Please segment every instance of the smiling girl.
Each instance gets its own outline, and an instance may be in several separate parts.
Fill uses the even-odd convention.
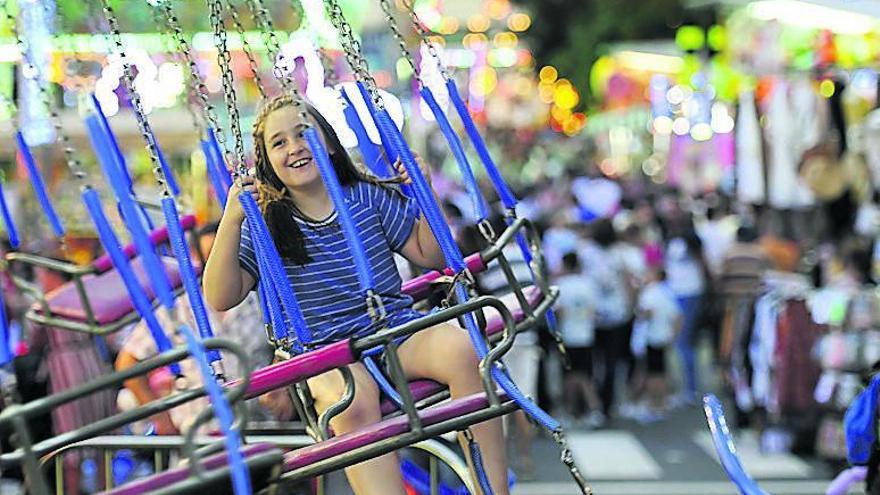
[[[370,334],[384,326],[371,320],[337,214],[302,132],[309,125],[316,127],[329,154],[365,248],[376,287],[387,311],[386,323],[390,328],[423,317],[412,309],[413,299],[401,293],[402,281],[392,257],[395,251],[421,267],[437,269],[444,267],[444,257],[424,217],[419,217],[416,206],[394,186],[358,171],[330,125],[315,109],[308,107],[309,123],[303,122],[290,96],[281,96],[267,102],[255,121],[256,180],[242,177],[243,188],[255,194],[305,318],[317,345]],[[238,196],[242,189],[237,184],[232,188],[202,279],[207,302],[220,312],[238,305],[254,287],[259,278],[252,240]],[[452,323],[444,323],[414,334],[399,347],[399,356],[408,379],[431,379],[448,386],[453,399],[483,391],[478,368],[479,361],[466,332]],[[355,381],[355,398],[351,406],[330,422],[336,434],[342,434],[380,421],[380,390],[361,362],[350,367]],[[405,494],[396,454],[388,454],[345,469],[356,494]],[[508,494],[505,456],[500,418],[470,428],[481,447],[486,468],[495,494]],[[341,372],[332,371],[308,380],[319,413],[341,398],[344,386]],[[290,416],[292,408],[287,402],[273,404],[278,416]],[[403,182],[410,182],[401,164],[396,165]]]

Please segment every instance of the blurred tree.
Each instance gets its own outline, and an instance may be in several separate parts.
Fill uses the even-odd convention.
[[[589,99],[588,81],[590,68],[597,58],[604,53],[605,45],[610,42],[633,40],[671,39],[685,18],[684,0],[512,0],[516,4],[525,7],[533,17],[532,27],[523,35],[533,49],[538,67],[551,64],[558,69],[559,76],[569,78],[582,95],[582,102]]]

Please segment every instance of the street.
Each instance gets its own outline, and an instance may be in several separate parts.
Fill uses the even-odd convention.
[[[596,431],[567,430],[568,439],[578,465],[597,495],[631,495],[692,494],[696,495],[737,494],[736,488],[726,477],[715,456],[708,429],[700,408],[679,409],[665,422],[643,425],[627,420],[618,420],[608,428]],[[737,450],[745,468],[769,494],[823,494],[833,475],[825,464],[813,459],[803,459],[790,454],[760,455],[756,437],[751,431],[736,432]],[[513,491],[514,495],[574,495],[579,493],[559,458],[557,447],[548,437],[536,438],[533,452],[536,466],[534,479],[519,481]],[[850,493],[863,493],[863,486],[858,486]]]

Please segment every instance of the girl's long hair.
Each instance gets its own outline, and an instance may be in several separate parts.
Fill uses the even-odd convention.
[[[255,153],[256,177],[259,181],[258,190],[259,195],[258,200],[270,233],[281,257],[302,266],[310,261],[305,244],[305,238],[294,217],[309,219],[294,203],[287,189],[275,172],[268,158],[265,142],[265,121],[269,114],[284,107],[296,105],[290,95],[281,95],[268,101],[262,108],[255,120],[253,131]],[[318,111],[310,105],[303,103],[309,115],[313,118],[325,139],[328,153],[339,181],[344,186],[350,186],[359,181],[383,185],[393,181],[381,181],[357,168],[344,148],[332,127]]]

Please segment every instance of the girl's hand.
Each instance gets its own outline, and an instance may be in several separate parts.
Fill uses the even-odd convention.
[[[393,166],[403,181],[403,184],[412,185],[412,180],[404,165],[398,157]],[[431,185],[431,171],[419,155],[415,154],[413,155],[419,167],[429,186]]]
[[[257,192],[256,188],[258,181],[249,175],[245,175],[233,183],[229,190],[227,198],[227,203],[223,215],[224,217],[228,215],[239,223],[244,222],[245,214],[239,200],[239,197],[242,191],[248,191],[256,197]]]

